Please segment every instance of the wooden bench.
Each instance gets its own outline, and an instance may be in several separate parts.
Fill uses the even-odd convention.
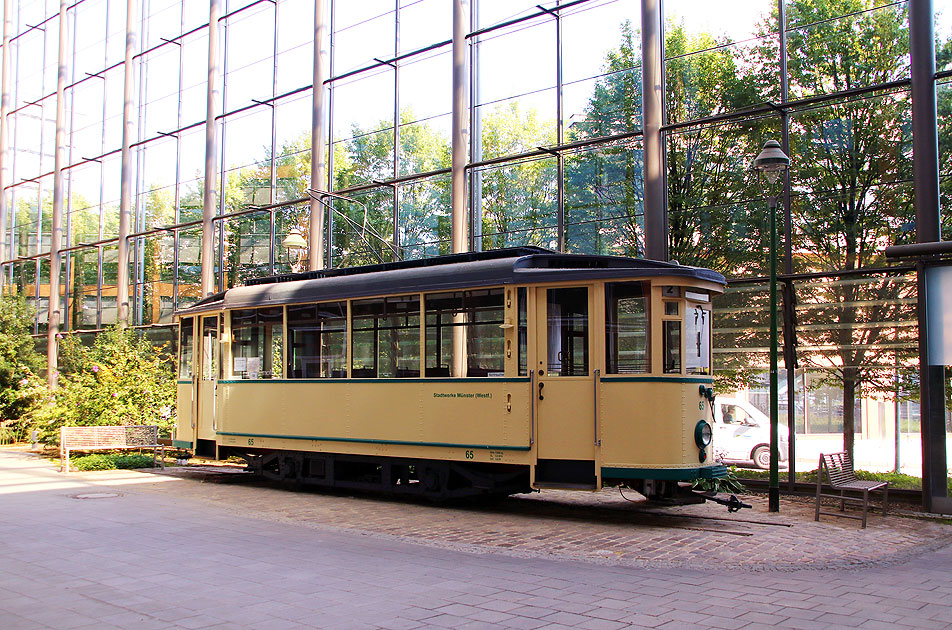
[[[870,491],[883,490],[883,516],[888,512],[888,482],[870,481],[859,480],[855,475],[852,461],[847,452],[828,454],[821,454],[817,472],[816,507],[815,520],[818,521],[821,514],[862,520],[862,528],[866,528],[869,497]],[[836,499],[840,501],[840,512],[831,512],[821,511],[821,501],[823,497]],[[853,515],[845,513],[845,502],[861,503],[863,507],[862,516]],[[825,469],[829,485],[834,490],[839,490],[839,495],[822,493],[823,473]],[[861,492],[863,497],[845,496],[847,491]]]
[[[164,454],[165,446],[159,442],[157,425],[132,425],[130,426],[107,426],[61,427],[60,446],[61,471],[68,474],[70,452],[74,450],[82,451],[153,448],[153,468],[156,467],[157,455],[160,466],[164,468]]]

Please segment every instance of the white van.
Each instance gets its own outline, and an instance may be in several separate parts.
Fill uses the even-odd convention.
[[[714,418],[714,442],[715,456],[720,456],[725,463],[751,464],[762,469],[769,469],[770,457],[770,422],[768,416],[745,400],[717,397],[715,401]],[[786,462],[788,451],[788,428],[786,424],[779,424],[779,450],[780,462]]]

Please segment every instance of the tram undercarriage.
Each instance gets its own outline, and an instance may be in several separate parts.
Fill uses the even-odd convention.
[[[266,479],[326,487],[366,490],[417,496],[440,500],[483,496],[502,496],[531,492],[528,466],[470,463],[447,461],[350,455],[318,452],[273,451],[264,453],[228,452],[219,457],[234,455],[247,460],[247,470]]]

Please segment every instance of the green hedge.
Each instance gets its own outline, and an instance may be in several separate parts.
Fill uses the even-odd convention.
[[[861,470],[855,470],[856,477],[863,480],[880,481],[888,481],[891,488],[921,490],[922,485],[920,477],[892,472],[872,472]],[[746,479],[755,480],[769,480],[769,471],[743,469],[738,471],[737,477],[742,481]],[[805,472],[796,472],[796,478],[797,482],[816,483],[817,477],[817,469]],[[787,480],[787,471],[780,471],[780,477],[782,482]],[[952,476],[948,481],[949,492],[952,496]]]
[[[93,454],[70,459],[70,468],[80,471],[93,471],[104,470],[150,468],[154,465],[152,456],[136,454]]]

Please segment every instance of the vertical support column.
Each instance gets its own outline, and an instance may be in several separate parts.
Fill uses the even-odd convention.
[[[324,0],[315,0],[314,15],[313,68],[311,154],[311,188],[315,190],[324,190],[326,177],[325,150],[326,138],[325,117],[324,83],[327,77],[327,73],[322,52],[326,30],[324,14]],[[324,243],[325,208],[323,202],[311,197],[309,204],[309,247],[308,270],[316,270],[324,268]]]
[[[59,332],[61,312],[59,294],[60,290],[62,227],[64,200],[64,181],[63,170],[66,150],[65,105],[67,26],[67,0],[60,0],[58,24],[58,62],[56,102],[54,176],[54,189],[51,228],[49,295],[48,338],[47,356],[48,384],[52,390],[57,384],[58,349],[57,336]]]
[[[941,241],[938,170],[937,111],[935,77],[934,16],[932,0],[910,0],[909,7],[913,150],[913,172],[915,195],[917,243]],[[923,505],[926,511],[952,513],[952,501],[948,498],[947,479],[944,384],[944,365],[931,365],[928,353],[928,320],[926,304],[925,269],[928,261],[921,260],[917,266],[920,381],[920,406],[922,453]]]
[[[214,255],[214,230],[213,219],[215,215],[215,185],[217,144],[216,109],[219,95],[217,82],[218,70],[218,23],[220,12],[220,0],[210,0],[208,43],[207,97],[205,151],[205,170],[203,194],[202,245],[201,260],[202,274],[201,289],[203,297],[212,294],[215,286],[214,271],[215,266]]]
[[[133,91],[134,77],[133,58],[135,50],[135,0],[127,0],[126,9],[123,108],[123,126],[121,156],[121,178],[118,253],[118,272],[117,289],[118,321],[123,326],[128,325],[129,319],[130,252],[128,238],[131,232],[132,184],[131,144],[134,131],[133,110]]]
[[[645,258],[663,260],[667,259],[666,222],[661,125],[663,116],[662,28],[662,20],[660,0],[642,0],[642,65],[643,79],[644,207],[645,235]]]
[[[465,171],[467,148],[469,137],[466,91],[467,80],[465,24],[468,14],[468,0],[453,0],[452,75],[452,120],[451,143],[452,237],[452,253],[466,252],[469,248],[467,236]]]
[[[8,206],[8,196],[5,189],[9,182],[8,175],[7,148],[8,140],[8,117],[10,106],[10,49],[11,45],[10,34],[12,27],[12,0],[3,0],[2,52],[2,76],[0,76],[0,126],[0,261],[13,257],[8,252],[8,214],[10,210]],[[2,294],[7,275],[4,271],[0,268],[0,292]]]
[[[786,373],[788,410],[787,414],[788,438],[788,492],[794,492],[796,480],[796,372],[796,292],[792,281],[784,281],[783,328],[784,360]],[[792,233],[791,173],[788,168],[783,175],[784,179],[783,208],[784,212],[784,274],[793,274]],[[789,99],[789,86],[787,66],[785,0],[777,0],[778,9],[780,61],[781,103],[786,104]],[[789,134],[789,114],[785,108],[781,114],[782,130],[782,148],[785,154],[790,155]]]

